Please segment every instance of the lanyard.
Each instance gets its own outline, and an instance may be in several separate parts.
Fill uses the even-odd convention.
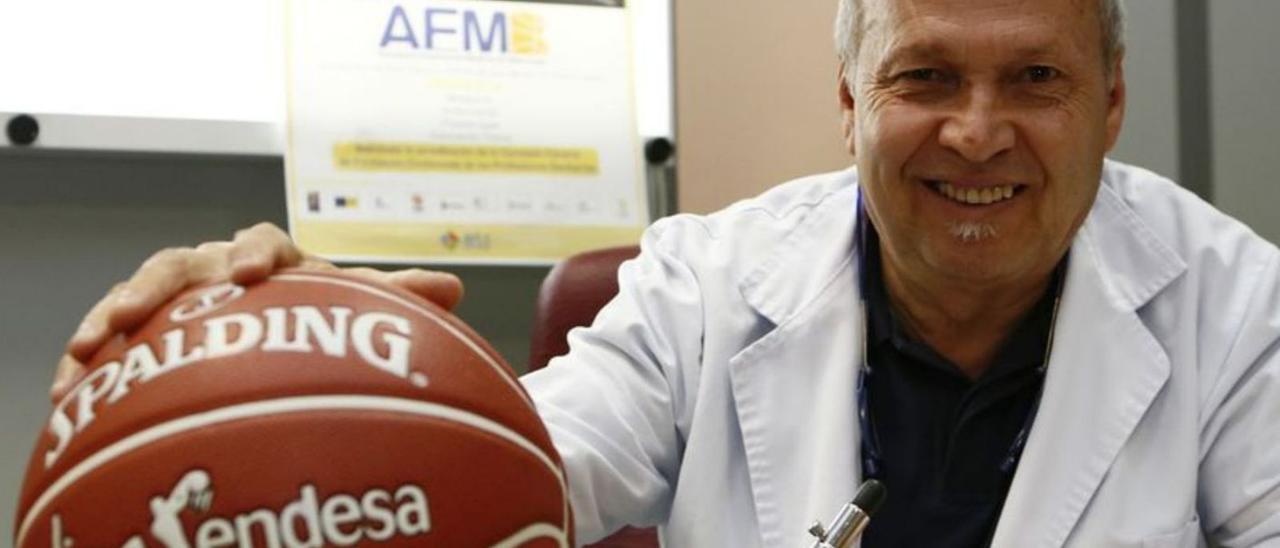
[[[858,243],[860,297],[859,307],[863,329],[861,345],[861,370],[856,387],[858,403],[858,416],[861,433],[861,452],[864,478],[883,479],[881,475],[882,459],[878,437],[869,407],[869,388],[867,382],[873,372],[869,362],[867,349],[869,334],[866,297],[869,287],[866,256],[869,221],[864,209],[862,193],[859,188],[856,216],[855,239]],[[1041,381],[1030,409],[999,467],[1000,471],[1008,477],[1014,472],[1027,442],[1043,393],[1045,384]],[[1063,289],[1066,260],[1056,267],[1053,277],[1055,295],[1045,353],[1041,365],[1037,367],[1036,373],[1043,377],[1047,371],[1053,344],[1057,317]]]

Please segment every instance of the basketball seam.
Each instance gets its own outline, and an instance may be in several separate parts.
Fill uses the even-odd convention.
[[[567,546],[567,540],[563,529],[558,529],[553,525],[541,522],[527,526],[513,534],[507,538],[493,545],[491,548],[513,548],[518,547],[529,541],[542,538],[550,538],[556,541],[561,546]]]
[[[300,412],[343,410],[368,411],[391,411],[437,418],[475,427],[504,439],[533,455],[554,474],[561,491],[565,522],[561,530],[568,528],[568,510],[567,489],[563,474],[551,459],[533,443],[515,431],[490,419],[471,412],[440,404],[392,397],[359,395],[326,395],[322,396],[302,396],[250,402],[207,411],[170,420],[133,434],[94,453],[66,472],[40,494],[21,523],[16,540],[20,547],[31,526],[51,500],[84,476],[123,455],[170,436],[198,428],[240,419]]]

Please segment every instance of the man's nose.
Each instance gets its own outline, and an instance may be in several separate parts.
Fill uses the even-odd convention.
[[[969,162],[982,163],[990,160],[1014,146],[1016,138],[1015,130],[1006,112],[1002,110],[996,93],[992,90],[980,87],[971,90],[948,116],[941,128],[939,138],[942,145],[955,151]]]

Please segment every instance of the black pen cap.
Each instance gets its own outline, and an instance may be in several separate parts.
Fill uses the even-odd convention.
[[[853,504],[870,517],[874,515],[882,505],[887,496],[887,490],[883,484],[875,479],[865,481],[861,486],[854,497]]]

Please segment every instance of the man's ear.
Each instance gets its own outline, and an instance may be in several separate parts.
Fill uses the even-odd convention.
[[[1106,149],[1109,153],[1117,143],[1124,119],[1127,99],[1127,90],[1124,72],[1124,56],[1123,52],[1117,56],[1112,69],[1112,76],[1109,83],[1106,125]]]
[[[838,92],[838,103],[841,110],[842,122],[842,128],[846,149],[852,155],[856,155],[854,133],[855,135],[855,102],[849,84],[849,79],[846,74],[846,63],[842,60],[838,65],[837,70]]]

